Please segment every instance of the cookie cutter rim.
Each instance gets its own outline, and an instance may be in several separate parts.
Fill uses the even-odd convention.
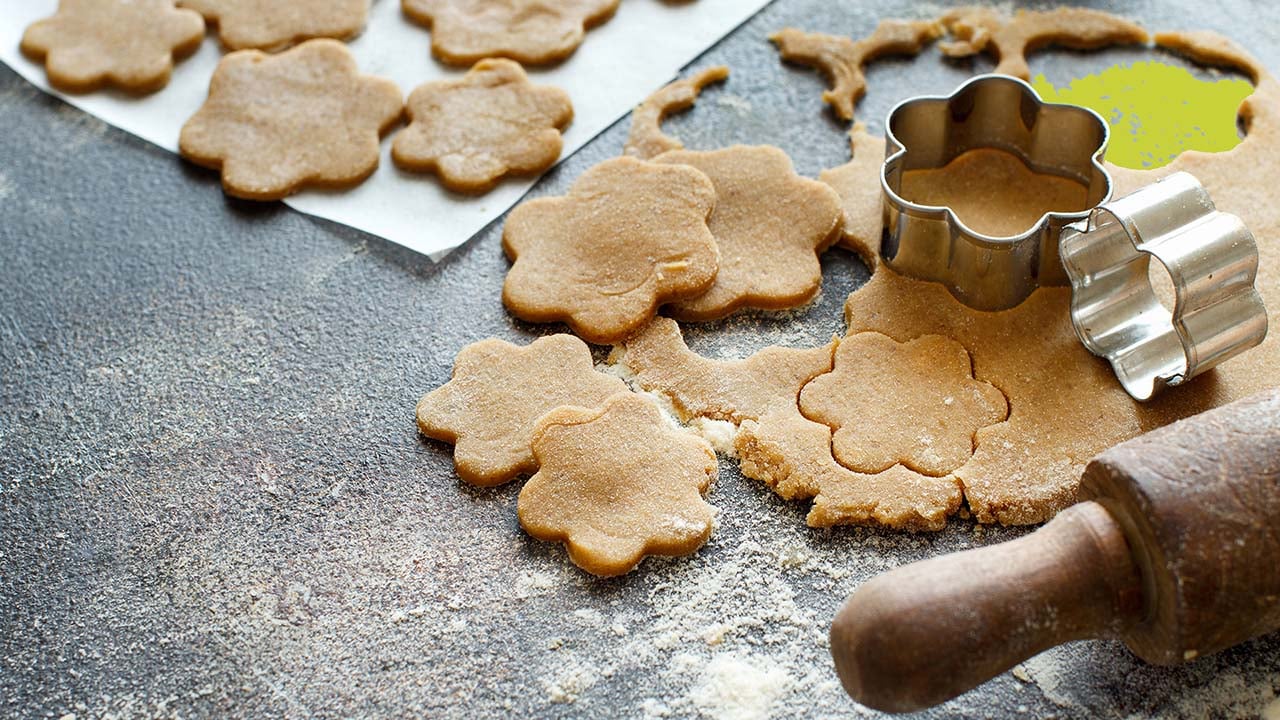
[[[1268,330],[1267,312],[1255,285],[1259,260],[1255,237],[1237,216],[1217,210],[1206,190],[1191,173],[1177,172],[1122,198],[1096,206],[1085,219],[1065,229],[1061,239],[1061,258],[1072,285],[1071,320],[1080,341],[1094,354],[1108,359],[1126,392],[1139,401],[1148,400],[1165,387],[1176,386],[1263,342]],[[1152,258],[1166,270],[1174,289],[1173,309],[1166,308],[1152,286],[1149,273]]]
[[[911,97],[895,105],[885,118],[886,154],[880,173],[885,217],[880,256],[888,266],[905,275],[942,283],[960,302],[980,310],[995,311],[1015,307],[1042,285],[1060,286],[1070,284],[1058,256],[1058,241],[1062,228],[1087,217],[1094,207],[1111,199],[1113,182],[1102,162],[1110,137],[1110,128],[1098,113],[1080,106],[1045,102],[1027,82],[1006,75],[986,74],[969,79],[950,94]],[[906,200],[898,191],[910,159],[914,137],[902,138],[904,124],[932,127],[941,120],[946,131],[934,131],[927,141],[933,162],[922,163],[920,168],[939,168],[969,150],[987,148],[1011,152],[1034,170],[1073,179],[1088,187],[1089,208],[1073,212],[1047,212],[1022,234],[997,236],[976,232],[948,206],[925,205]],[[1084,132],[1085,153],[1076,145],[1038,141],[1037,131],[1074,130],[1055,116],[1084,119],[1092,133]],[[976,117],[976,138],[951,133],[959,116],[961,128]],[[949,116],[915,119],[912,114],[936,105],[946,109]],[[1021,122],[1021,126],[1001,122],[1001,113]],[[1037,153],[1049,154],[1051,162],[1036,158]],[[912,134],[924,132],[921,127],[912,127]],[[994,102],[998,109],[985,109]]]

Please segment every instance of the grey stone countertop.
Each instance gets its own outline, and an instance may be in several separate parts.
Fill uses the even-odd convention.
[[[861,529],[809,530],[805,504],[784,502],[725,460],[710,500],[721,509],[719,527],[704,550],[683,560],[650,559],[627,577],[601,582],[572,567],[561,548],[523,535],[514,514],[520,482],[486,492],[463,487],[453,474],[449,447],[418,436],[412,414],[418,396],[446,381],[459,348],[490,335],[521,343],[558,329],[516,323],[501,306],[500,221],[438,264],[368,235],[271,205],[225,199],[215,176],[61,103],[0,67],[0,613],[0,717],[186,717],[841,717],[871,713],[842,694],[825,647],[828,622],[846,594],[874,574],[909,561],[1019,536],[1028,529],[984,528],[958,518],[936,535]],[[929,713],[927,717],[1257,717],[1280,693],[1280,636],[1273,635],[1173,670],[1145,666],[1115,642],[1086,642],[1060,647]],[[848,158],[844,129],[822,105],[820,74],[781,63],[765,36],[785,25],[863,37],[881,17],[932,15],[941,7],[881,1],[778,0],[693,64],[728,63],[734,75],[667,127],[695,149],[740,142],[778,144],[809,177]],[[812,306],[787,318],[747,316],[687,329],[693,348],[707,355],[740,356],[770,344],[812,346],[842,331],[841,305],[868,273],[853,255],[836,249],[825,257],[823,294]],[[1153,29],[1219,29],[1280,70],[1280,8],[1267,2],[1084,2],[1121,11]],[[991,61],[945,63],[933,48],[915,60],[886,60],[870,67],[870,90],[858,111],[876,133],[890,104],[910,94],[947,91]],[[1165,54],[1133,48],[1093,54],[1049,51],[1033,56],[1033,69],[1059,82],[1123,61]],[[625,118],[542,179],[531,195],[560,195],[585,168],[622,151]]]

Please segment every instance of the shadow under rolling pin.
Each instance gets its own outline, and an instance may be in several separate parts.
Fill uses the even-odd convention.
[[[1082,476],[1082,502],[1065,510],[1042,529],[1018,540],[914,563],[880,575],[860,587],[840,610],[831,628],[831,651],[843,686],[854,699],[873,708],[893,712],[919,710],[953,698],[1045,650],[1070,640],[1119,638],[1141,659],[1161,666],[1182,663],[1280,629],[1280,387],[1179,422],[1118,445],[1092,460]]]

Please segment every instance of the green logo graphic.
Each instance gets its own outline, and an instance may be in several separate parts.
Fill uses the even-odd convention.
[[[1031,83],[1046,101],[1081,105],[1097,111],[1110,124],[1112,135],[1106,158],[1118,166],[1137,169],[1148,169],[1166,165],[1182,152],[1188,150],[1219,152],[1229,150],[1241,142],[1236,126],[1239,104],[1254,90],[1247,80],[1235,77],[1207,80],[1198,78],[1185,68],[1152,61],[1112,67],[1101,73],[1073,80],[1067,88],[1056,88],[1041,74]]]

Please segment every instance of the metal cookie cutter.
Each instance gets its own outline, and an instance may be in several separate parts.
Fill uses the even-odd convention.
[[[1269,326],[1265,309],[1254,284],[1259,261],[1255,239],[1238,217],[1217,211],[1212,200],[1194,176],[1181,171],[1118,200],[1096,207],[1085,220],[1066,229],[1061,238],[1060,254],[1072,284],[1071,318],[1079,338],[1090,351],[1109,360],[1124,388],[1137,400],[1147,400],[1164,387],[1177,385],[1262,342]],[[1149,264],[1152,257],[1164,267],[1172,281],[1175,297],[1172,311],[1165,308],[1151,285]]]
[[[1095,112],[1078,106],[1045,103],[1028,83],[1005,75],[982,75],[969,80],[948,97],[928,96],[908,99],[891,110],[886,121],[887,158],[881,170],[886,231],[882,239],[881,258],[898,273],[943,283],[959,301],[977,309],[991,311],[1011,308],[1024,300],[1039,286],[1069,284],[1058,256],[1058,240],[1063,226],[1086,218],[1090,210],[1044,214],[1036,224],[1016,236],[996,237],[973,231],[950,207],[915,204],[900,195],[904,173],[909,170],[942,168],[966,151],[985,148],[1002,150],[1015,155],[1033,170],[1074,180],[1087,188],[1088,209],[1111,198],[1112,182],[1101,162],[1109,139],[1109,127]]]

